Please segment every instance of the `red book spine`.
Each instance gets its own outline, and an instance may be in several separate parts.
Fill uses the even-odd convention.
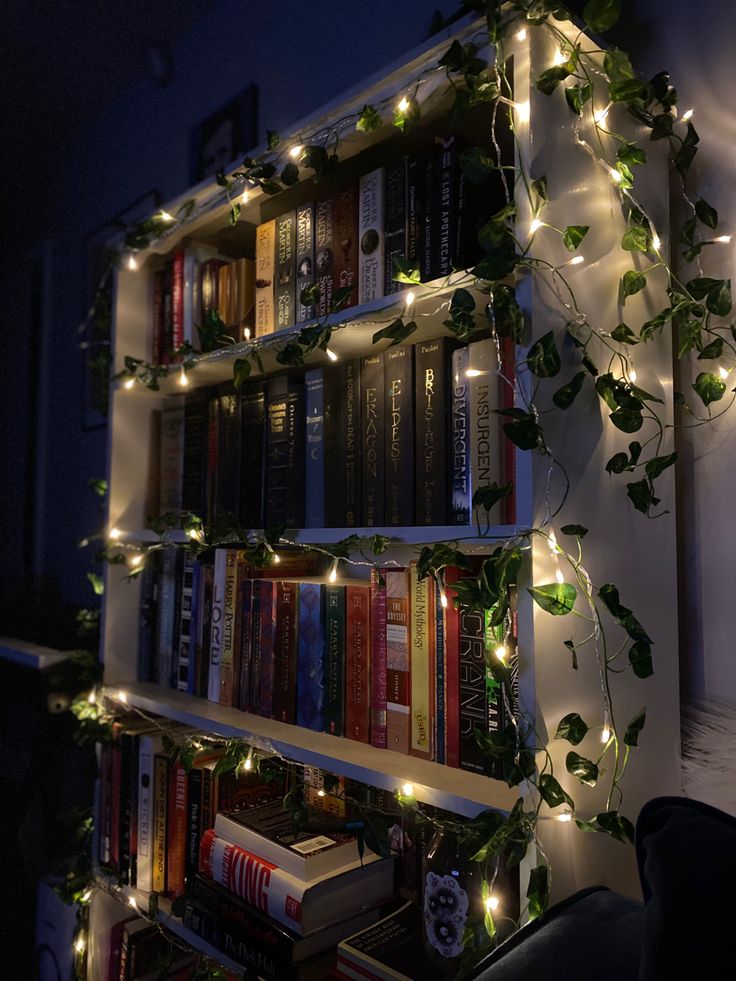
[[[455,567],[448,567],[445,572],[445,584],[448,589],[448,604],[445,610],[445,681],[446,703],[445,729],[446,733],[446,765],[458,768],[460,764],[460,721],[459,688],[460,681],[459,668],[459,613],[455,606],[452,585],[462,577],[461,571]]]
[[[272,874],[276,871],[276,867],[247,851],[241,848],[218,839],[213,830],[209,830],[203,835],[200,847],[200,871],[213,880],[261,911],[273,914],[274,910],[270,909],[269,896]]]
[[[276,630],[276,640],[274,658],[273,701],[273,718],[288,723],[296,724],[297,647],[298,583],[293,582],[277,581],[276,586],[277,599]]]
[[[184,296],[183,284],[184,278],[184,250],[178,250],[174,255],[173,259],[172,282],[172,349],[176,350],[184,343],[184,328],[183,324],[184,318],[183,306]]]
[[[201,795],[201,830],[205,831],[214,827],[216,813],[214,797],[215,783],[211,768],[204,766],[202,770]]]
[[[344,288],[353,287],[351,292],[343,307],[358,305],[358,187],[355,185],[334,195],[333,229],[334,257],[333,291]]]
[[[361,585],[347,585],[346,593],[346,737],[366,743],[370,743],[370,707],[371,701],[370,678],[370,587]]]
[[[515,394],[515,382],[516,378],[515,367],[516,346],[513,338],[504,338],[501,343],[502,370],[498,382],[501,387],[499,404],[505,409],[514,408]],[[516,520],[516,498],[515,447],[511,440],[502,434],[503,446],[502,462],[504,470],[504,482],[512,481],[512,493],[504,499],[503,509],[504,519],[507,524],[513,524]]]
[[[258,714],[267,718],[271,718],[273,714],[274,648],[276,612],[276,583],[271,580],[263,580],[260,585],[260,626],[259,679]]]
[[[158,364],[162,363],[164,350],[164,306],[163,302],[165,279],[165,273],[162,269],[154,273],[153,286],[153,313],[152,350],[151,355],[153,363]]]
[[[386,625],[386,594],[385,583],[379,584],[379,572],[374,567],[371,571],[370,652],[371,716],[371,744],[378,748],[387,748],[387,726],[386,722],[387,704],[387,648]]]
[[[188,801],[187,796],[188,776],[182,762],[178,760],[170,766],[169,777],[169,796],[167,812],[167,896],[172,900],[183,894],[185,885],[185,858],[187,839]]]
[[[100,814],[99,857],[100,863],[104,866],[110,866],[110,853],[112,818],[112,798],[111,789],[112,767],[112,748],[108,746],[102,746],[100,752]]]

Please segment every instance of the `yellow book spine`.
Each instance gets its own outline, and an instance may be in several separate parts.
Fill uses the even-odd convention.
[[[255,306],[255,324],[256,336],[262,336],[273,332],[275,328],[275,314],[274,303],[276,244],[276,220],[274,219],[259,226],[256,233]]]
[[[415,562],[410,564],[411,620],[410,643],[411,647],[410,664],[411,692],[411,731],[410,754],[425,758],[430,758],[431,750],[430,736],[431,728],[430,705],[430,637],[431,603],[429,586],[432,582],[431,578],[419,579]]]

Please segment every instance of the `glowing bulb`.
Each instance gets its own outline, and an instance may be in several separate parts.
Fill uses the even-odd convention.
[[[489,895],[485,901],[485,907],[488,912],[493,912],[498,908],[499,904],[499,899],[493,895]]]
[[[82,895],[80,900],[84,903],[88,903],[92,896],[93,892],[92,888],[88,888]]]
[[[289,153],[292,158],[298,158],[302,153],[304,149],[303,145],[297,144],[290,149]]]
[[[527,32],[525,28],[521,28],[515,35],[517,40],[521,41],[525,40],[527,36]]]
[[[442,608],[446,609],[448,606],[448,602],[446,594],[444,588],[440,587],[440,601]]]
[[[136,554],[130,557],[129,563],[133,567],[138,567],[142,563],[143,559],[143,554]]]
[[[620,183],[623,179],[623,175],[614,167],[608,167],[611,179],[616,183]]]
[[[279,564],[281,561],[280,556],[275,551],[273,554],[273,560],[274,564]]]
[[[721,366],[718,370],[719,375],[722,380],[726,380],[728,376],[728,372],[725,368]]]
[[[682,116],[682,120],[686,122],[691,119],[695,111],[691,108],[684,112]]]
[[[611,737],[610,722],[608,712],[607,710],[604,714],[604,720],[602,729],[601,734],[601,742],[605,744],[609,741]]]
[[[94,690],[95,689],[92,689],[89,694],[87,698],[88,703],[91,704],[95,704],[96,702],[96,694]]]
[[[86,941],[83,934],[80,934],[77,938],[74,945],[74,949],[77,954],[81,954],[84,950],[86,946]]]
[[[321,798],[325,797],[325,791],[321,789],[317,791],[317,796]]]
[[[112,540],[118,540],[121,536],[121,531],[116,527],[112,527],[108,533],[108,537]]]
[[[632,367],[629,372],[629,378],[630,382],[635,383],[638,377],[635,368]]]
[[[253,766],[253,758],[249,755],[246,759],[243,764],[244,770],[248,771],[252,770]]]
[[[543,222],[538,218],[534,218],[530,224],[529,232],[532,236],[542,226]]]
[[[134,271],[138,270],[138,263],[134,255],[130,254],[127,260],[127,267],[130,271]]]
[[[529,101],[519,103],[515,103],[515,107],[518,119],[521,122],[528,122],[530,118],[530,105]]]
[[[241,195],[241,203],[243,204],[247,204],[249,200],[249,189],[244,189]]]
[[[180,386],[184,387],[188,386],[189,383],[186,371],[183,364],[181,367],[179,381]]]
[[[555,533],[553,530],[550,530],[548,538],[548,542],[550,551],[554,552],[558,550],[558,545]]]
[[[165,222],[172,222],[175,220],[173,215],[163,209],[160,214],[160,219]]]
[[[726,244],[731,242],[732,237],[729,233],[729,235],[722,235],[717,237],[712,241],[722,243]]]
[[[120,690],[117,695],[117,699],[124,704],[128,704],[128,696],[126,691]]]
[[[557,821],[563,823],[567,823],[571,822],[572,818],[572,813],[568,810],[566,810],[555,816]]]
[[[409,107],[409,103],[406,97],[402,97],[397,106],[398,112],[405,113]]]
[[[405,299],[405,303],[407,307],[411,306],[415,301],[415,297],[414,293],[410,291],[406,295]]]
[[[335,558],[332,563],[329,574],[328,578],[330,583],[334,583],[337,579],[338,560],[339,559]]]
[[[251,338],[251,332],[250,328],[246,326],[244,329],[244,340],[248,342]]]
[[[652,238],[652,246],[654,250],[658,252],[661,247],[661,240],[659,236],[655,233]]]
[[[331,348],[327,347],[326,352],[329,359],[334,362],[338,361],[338,356]]]
[[[497,659],[503,663],[504,663],[507,655],[507,647],[503,644],[499,644],[495,649],[494,653]]]
[[[557,49],[553,58],[553,65],[558,66],[562,65],[567,59],[567,57],[561,49]]]
[[[470,378],[477,377],[485,373],[481,370],[477,369],[468,368],[465,372],[466,377]]]
[[[133,895],[129,896],[127,901],[129,906],[136,910],[138,910],[138,905],[136,899]]]
[[[603,123],[606,119],[609,113],[610,109],[610,104],[602,109],[594,111],[593,116],[595,123],[599,125]]]
[[[187,533],[191,540],[196,541],[203,541],[203,533],[201,529],[197,528],[190,528]]]
[[[564,584],[565,581],[563,571],[558,567],[555,572],[555,579],[558,584]]]
[[[130,377],[124,381],[124,388],[128,390],[132,389],[135,383],[135,377]]]
[[[413,784],[409,783],[405,783],[401,789],[402,794],[407,797],[414,797],[414,789]]]
[[[578,255],[571,259],[568,263],[570,265],[577,265],[582,264],[585,260],[582,255]]]

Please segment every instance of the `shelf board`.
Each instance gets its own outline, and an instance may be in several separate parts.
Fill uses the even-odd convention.
[[[12,638],[0,637],[0,659],[24,666],[39,671],[56,665],[69,659],[68,653]]]
[[[408,782],[413,784],[417,800],[472,818],[487,808],[509,811],[519,797],[519,791],[498,780],[388,750],[379,749],[365,744],[246,713],[177,691],[165,689],[151,683],[136,682],[115,687],[126,692],[128,703],[147,712],[157,714],[224,737],[242,737],[257,747],[307,765],[312,765],[392,792]]]

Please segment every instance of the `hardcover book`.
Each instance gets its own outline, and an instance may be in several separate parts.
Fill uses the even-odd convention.
[[[414,447],[413,424],[413,363],[414,349],[412,345],[401,345],[391,347],[385,351],[385,495],[386,525],[391,526],[405,526],[414,524]]]
[[[166,404],[161,413],[160,466],[160,514],[178,513],[182,507],[183,461],[184,445],[184,426],[185,418],[183,401],[177,397]]]
[[[487,720],[486,671],[484,651],[484,616],[482,611],[473,610],[461,605],[459,612],[459,742],[460,768],[482,774],[486,773],[486,756],[476,742],[475,734],[476,728],[485,733]]]
[[[305,473],[305,528],[324,528],[324,500],[325,496],[324,475],[324,401],[323,368],[316,368],[305,372],[305,416],[306,420]]]
[[[384,450],[385,442],[385,418],[384,359],[383,351],[364,357],[361,361],[361,403],[362,407],[360,424],[362,431],[361,441],[362,451],[362,525],[368,527],[383,527],[385,522]]]
[[[258,226],[256,231],[255,274],[255,324],[256,338],[273,332],[275,328],[276,230],[276,220],[274,219]]]
[[[169,763],[166,756],[157,754],[154,758],[153,803],[151,844],[152,843],[151,874],[151,891],[162,893],[166,890],[167,811],[168,801],[168,769]]]
[[[232,270],[235,298],[233,313],[235,330],[234,334],[236,342],[245,340],[253,334],[255,326],[255,261],[248,258],[238,258],[232,264]]]
[[[182,558],[182,572],[181,595],[179,614],[178,649],[176,660],[176,689],[188,692],[190,683],[190,675],[193,671],[192,645],[191,641],[193,574],[195,561],[193,556],[185,553]]]
[[[434,668],[433,661],[433,647],[430,643],[430,638],[434,633],[434,622],[433,588],[434,582],[428,577],[418,578],[416,562],[411,562],[409,577],[411,594],[410,599],[411,620],[410,641],[411,645],[410,666],[410,677],[411,733],[410,754],[429,760],[432,754],[431,737],[431,712]]]
[[[370,659],[371,708],[371,744],[378,748],[387,748],[387,610],[386,587],[382,572],[373,567],[371,573],[370,599],[371,603],[370,618],[371,644]]]
[[[262,383],[254,383],[242,387],[239,394],[241,427],[240,509],[240,522],[245,529],[261,529],[264,524],[264,474],[266,386]]]
[[[337,584],[328,584],[325,588],[325,705],[324,709],[325,723],[325,731],[333,735],[344,736],[345,730],[345,587]]]
[[[452,585],[463,577],[458,567],[448,567],[445,571],[445,585],[448,597],[448,604],[444,611],[445,667],[445,696],[446,735],[445,744],[446,764],[453,767],[459,767],[460,763],[460,658],[459,611],[455,604]]]
[[[386,569],[383,573],[386,584],[387,686],[387,727],[388,749],[409,754],[411,733],[410,714],[410,640],[409,636],[410,618],[409,573],[403,569]]]
[[[501,483],[501,418],[493,411],[499,408],[499,392],[498,365],[495,342],[491,338],[471,343],[468,348],[469,356],[469,369],[480,372],[469,379],[470,448],[471,500],[478,490],[489,486],[493,482]],[[481,512],[478,517],[482,526],[486,521],[485,512]]]
[[[469,364],[468,347],[460,347],[452,353],[452,433],[451,437],[452,453],[452,494],[451,523],[458,525],[469,525],[471,516],[471,486],[470,441],[469,437],[470,425],[468,380],[466,374]]]
[[[334,253],[333,290],[352,288],[347,300],[343,301],[340,307],[349,307],[358,304],[358,282],[359,278],[358,261],[358,186],[354,185],[346,189],[336,192],[334,196],[333,231]]]
[[[276,604],[277,613],[274,670],[273,701],[273,717],[281,722],[296,723],[298,624],[299,596],[299,584],[295,582],[277,581],[276,586],[277,599]]]
[[[239,399],[231,383],[226,383],[220,391],[218,417],[218,437],[216,496],[216,515],[221,516],[225,514],[237,515],[239,511],[239,494],[241,478],[241,421]]]
[[[219,703],[228,707],[233,704],[233,691],[235,662],[235,624],[237,605],[238,568],[244,558],[244,553],[234,548],[223,549],[225,556],[225,569],[223,589],[222,616],[220,634],[221,639],[220,656],[220,676]]]
[[[309,202],[300,206],[296,210],[296,286],[295,290],[296,302],[296,321],[301,323],[311,319],[315,316],[315,304],[304,304],[301,300],[301,293],[304,288],[312,285],[315,281],[314,202]]]
[[[185,768],[180,759],[170,763],[167,811],[167,856],[166,895],[173,900],[184,892],[187,843],[188,800],[187,796],[188,786],[188,776]]]
[[[215,552],[211,607],[208,683],[207,698],[211,701],[219,703],[221,688],[221,663],[223,640],[224,601],[227,570],[228,549],[218,548]]]
[[[276,607],[277,592],[275,581],[261,580],[260,585],[259,615],[260,619],[259,646],[259,714],[270,719],[273,713],[273,702],[276,625],[277,612]]]
[[[164,344],[164,306],[165,274],[164,270],[158,270],[154,273],[153,282],[152,311],[152,338],[151,359],[154,364],[163,364]]]
[[[404,287],[394,279],[395,268],[394,259],[406,260],[407,256],[407,157],[385,166],[384,214],[384,296],[400,291]]]
[[[444,525],[447,517],[447,446],[448,371],[448,343],[446,337],[434,341],[417,344],[415,352],[415,454],[416,476],[415,520],[417,525]]]
[[[304,488],[304,397],[302,379],[283,376],[268,380],[266,451],[267,455],[265,476],[266,488],[266,519],[269,525],[283,524],[290,528],[303,528]]]
[[[316,202],[315,207],[315,281],[319,286],[319,297],[316,307],[317,316],[321,318],[325,316],[330,312],[334,282],[334,254],[336,245],[334,239],[334,197],[328,197]]]
[[[338,968],[341,976],[359,981],[411,981],[416,978],[430,978],[436,976],[436,967],[427,957],[421,908],[412,903],[407,903],[389,916],[363,931],[341,942],[338,947]]]
[[[184,408],[184,421],[181,504],[182,510],[201,515],[206,512],[205,499],[205,485],[207,434],[207,408],[206,393],[199,391],[186,397]]]
[[[184,339],[184,251],[180,249],[174,253],[172,261],[172,298],[171,302],[172,334],[171,343],[172,351],[176,351],[183,343]]]
[[[253,580],[244,576],[239,578],[239,591],[237,632],[239,635],[238,642],[240,650],[239,667],[239,678],[237,698],[233,697],[233,705],[244,711],[249,711],[251,695],[250,688],[252,673],[252,657],[253,653],[252,638],[252,604]]]
[[[276,288],[275,295],[276,317],[276,330],[296,324],[296,295],[295,291],[296,279],[296,226],[297,218],[295,210],[277,217],[276,222]]]
[[[349,738],[366,743],[370,743],[370,706],[371,702],[370,679],[370,589],[368,585],[346,585],[345,593],[346,609],[346,653],[345,657],[346,671],[346,719],[345,734]]]
[[[299,586],[298,645],[297,721],[298,725],[320,732],[324,731],[324,664],[325,642],[324,599],[325,587],[318,583],[301,582]]]
[[[361,407],[361,392],[360,359],[354,359],[340,362],[340,372],[342,392],[340,462],[340,513],[337,525],[344,527],[357,527],[361,521],[361,431],[360,427]]]
[[[383,167],[361,177],[359,187],[359,296],[358,303],[363,304],[384,296],[384,213],[383,209],[384,177]]]
[[[219,274],[219,269],[226,264],[222,259],[212,257],[203,261],[200,267],[200,277],[199,288],[201,308],[201,316],[203,320],[214,310],[218,310]]]
[[[324,459],[324,513],[325,527],[340,527],[340,489],[341,415],[342,398],[340,365],[330,364],[323,367],[323,407]]]
[[[433,756],[438,763],[446,764],[446,683],[445,616],[446,610],[442,604],[442,595],[439,585],[432,582],[430,588],[434,587],[435,617],[434,629],[435,676],[434,693],[433,731]]]
[[[453,241],[452,227],[455,205],[455,154],[454,139],[449,137],[444,139],[438,139],[434,150],[434,188],[433,227],[432,231],[433,243],[432,279],[448,277],[452,271]]]

